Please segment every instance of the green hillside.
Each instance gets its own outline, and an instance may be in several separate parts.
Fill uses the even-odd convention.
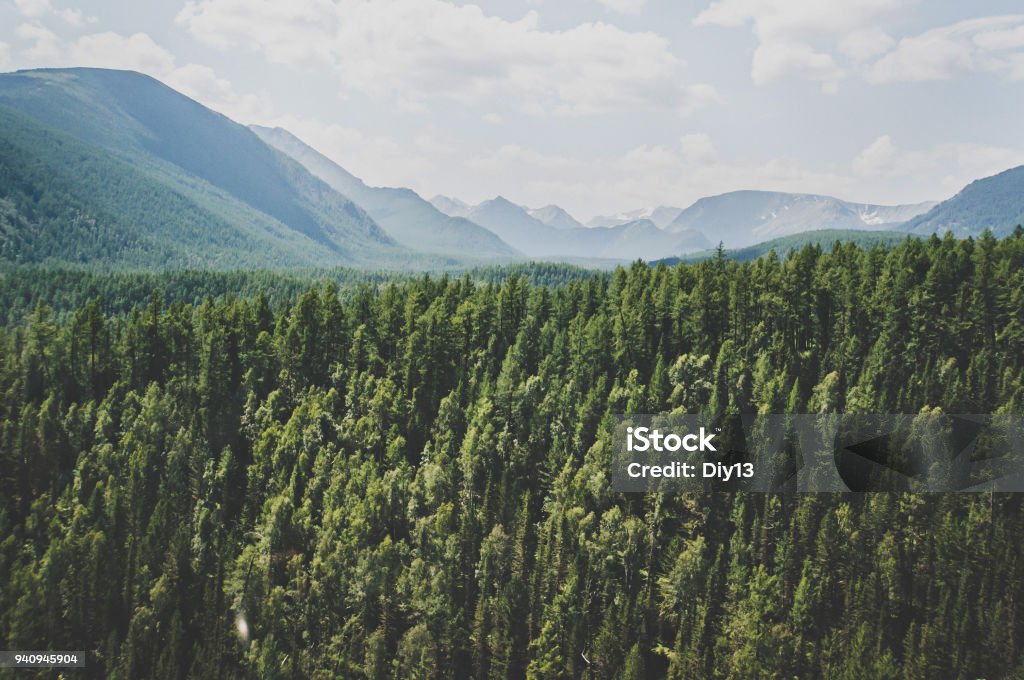
[[[1024,166],[1020,166],[989,177],[972,182],[952,198],[937,205],[928,212],[905,223],[901,228],[909,232],[922,235],[952,231],[957,237],[978,236],[986,229],[991,229],[996,236],[1005,236],[1011,233],[1015,226],[1024,223]]]
[[[729,259],[739,261],[748,261],[757,259],[773,251],[783,256],[792,250],[797,250],[808,245],[819,245],[827,252],[837,243],[853,243],[863,247],[868,247],[879,244],[888,246],[896,244],[908,238],[907,233],[892,231],[834,230],[816,230],[777,238],[742,248],[725,250],[725,256]],[[696,262],[716,256],[717,249],[709,249],[681,257],[667,258],[660,261],[670,265],[682,262]]]
[[[3,228],[3,258],[13,261],[58,262],[107,267],[193,267],[370,265],[401,262],[410,256],[354,203],[308,173],[299,164],[261,142],[252,132],[152,79],[136,73],[90,69],[29,71],[0,75],[0,164],[0,212]]]

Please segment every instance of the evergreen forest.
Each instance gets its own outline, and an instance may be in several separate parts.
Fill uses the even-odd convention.
[[[331,278],[196,272],[155,277],[10,269],[0,280],[0,648],[86,650],[87,666],[65,677],[156,678],[831,678],[1024,678],[1024,505],[1015,494],[621,494],[610,489],[613,413],[1021,413],[1024,409],[1024,229],[1004,237],[907,239],[897,244],[835,243],[741,261],[718,254],[698,262],[623,267],[596,275],[570,267],[427,276]],[[34,670],[6,670],[10,677],[33,677]]]

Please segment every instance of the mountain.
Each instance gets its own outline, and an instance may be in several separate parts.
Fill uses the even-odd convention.
[[[534,218],[523,208],[500,196],[471,208],[469,219],[494,231],[505,240],[532,258],[556,258],[561,257],[627,260],[640,259],[650,260],[699,250],[710,245],[707,239],[694,229],[670,233],[660,229],[651,220],[640,220],[612,227],[596,227],[558,228],[547,225]]]
[[[648,219],[640,219],[626,224],[605,228],[599,227],[583,228],[569,233],[572,237],[584,243],[589,243],[603,257],[633,260],[638,259],[651,260],[663,257],[667,254],[680,254],[693,252],[711,246],[708,240],[701,232],[694,230],[684,230],[677,232],[667,232]]]
[[[635,210],[610,216],[597,216],[588,221],[587,226],[594,227],[607,227],[616,226],[642,219],[648,219],[658,227],[664,229],[681,213],[683,209],[667,206],[659,206]]]
[[[853,203],[827,196],[760,191],[737,191],[700,199],[680,213],[666,228],[670,231],[696,229],[731,248],[739,248],[772,238],[821,229],[860,230],[879,230],[892,228],[930,209],[934,203],[899,206],[887,206]]]
[[[464,217],[469,214],[472,206],[458,199],[441,195],[437,195],[429,201],[433,206],[443,213],[455,217]]]
[[[583,228],[584,225],[571,216],[568,212],[556,205],[549,205],[542,208],[536,209],[528,209],[527,211],[530,216],[546,225],[560,229],[566,229]]]
[[[327,186],[294,161],[263,143],[253,132],[147,76],[132,72],[100,69],[49,69],[0,74],[0,255],[6,260],[61,262],[111,267],[258,267],[340,265],[379,266],[388,262],[404,262],[410,256],[352,201]]]
[[[497,220],[500,224],[492,224],[493,229],[500,231],[505,228],[507,219],[520,226],[528,224],[526,218],[530,218],[541,224],[559,229],[567,229],[580,228],[584,226],[558,205],[549,205],[542,208],[534,209],[512,203],[501,197],[473,206],[458,199],[438,194],[429,201],[436,209],[448,215],[458,217],[469,217],[476,211],[487,219]]]
[[[500,196],[473,207],[466,216],[470,220],[488,229],[499,236],[502,240],[528,255],[532,255],[548,241],[552,238],[552,228],[529,215],[525,209]]]
[[[823,251],[830,252],[836,243],[852,243],[864,248],[880,245],[891,247],[913,236],[901,231],[886,230],[880,231],[856,230],[816,230],[777,238],[738,249],[723,249],[724,256],[728,259],[743,262],[757,259],[774,250],[779,257],[784,257],[792,250],[798,250],[808,245],[816,245],[821,247]],[[716,256],[718,249],[710,248],[680,257],[665,258],[659,261],[671,266],[681,262],[690,263],[708,259]]]
[[[260,139],[289,156],[337,191],[353,200],[363,209],[400,244],[422,252],[474,258],[510,258],[520,254],[488,230],[462,217],[450,217],[411,190],[402,188],[369,187],[364,182],[283,129],[250,126]]]
[[[936,205],[929,211],[906,222],[900,229],[911,233],[926,235],[951,231],[958,237],[976,236],[989,227],[996,236],[1004,236],[1010,233],[1016,225],[1024,223],[1024,166],[1019,166],[990,177],[977,180],[968,185],[953,197]]]

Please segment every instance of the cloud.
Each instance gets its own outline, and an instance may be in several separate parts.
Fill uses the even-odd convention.
[[[792,76],[820,82],[825,92],[834,92],[841,81],[855,74],[874,84],[900,82],[948,80],[967,73],[988,72],[1000,73],[1012,80],[1024,79],[1024,15],[1005,15],[971,19],[895,39],[886,26],[898,10],[913,0],[715,0],[693,20],[696,26],[740,27],[751,24],[758,43],[751,63],[751,77],[756,84],[766,84]]]
[[[683,83],[683,61],[671,52],[669,40],[652,32],[629,32],[603,22],[584,23],[562,31],[540,29],[535,10],[514,21],[488,15],[476,5],[458,5],[440,0],[297,0],[285,4],[271,0],[189,0],[176,19],[200,41],[221,49],[243,48],[259,52],[268,62],[308,68],[329,66],[343,88],[420,105],[439,97],[471,106],[506,98],[528,113],[590,114],[615,110],[668,109],[686,113],[716,100],[712,86]],[[638,3],[618,0],[622,8]]]
[[[172,54],[155,43],[150,36],[144,33],[136,33],[127,37],[111,32],[104,32],[82,36],[70,48],[69,56],[71,63],[81,66],[135,70],[159,77],[166,77],[175,67],[175,59]]]
[[[558,171],[563,172],[580,169],[585,165],[582,161],[568,156],[543,152],[535,149],[514,144],[504,144],[484,155],[479,155],[467,161],[466,165],[472,168],[505,172],[513,168],[524,169],[538,169],[546,171]]]
[[[597,0],[600,4],[613,11],[624,14],[639,14],[646,4],[647,0]]]
[[[856,61],[871,57],[890,46],[893,40],[877,26],[880,20],[904,4],[905,0],[715,0],[693,20],[696,26],[716,26],[736,28],[751,24],[758,43],[752,61],[751,76],[755,83],[764,84],[788,77],[799,77],[821,82],[825,91],[833,91],[848,74],[830,51],[836,44],[844,55]]]
[[[894,49],[874,63],[867,75],[868,82],[881,83],[946,80],[971,72],[1002,72],[1014,79],[1024,78],[1024,72],[1021,68],[1024,52],[1024,15],[1006,15],[967,20],[901,39]]]
[[[283,127],[317,150],[372,186],[404,186],[424,192],[424,181],[435,175],[438,168],[448,165],[447,158],[451,151],[445,142],[421,134],[412,146],[387,135],[373,135],[341,125],[303,117],[284,115],[267,119],[262,124]],[[431,153],[431,160],[427,159],[426,153]]]
[[[807,44],[796,42],[771,42],[760,45],[755,52],[752,65],[751,76],[756,85],[774,81],[787,76],[796,76],[823,82],[825,87],[829,89],[845,77],[845,73],[836,63],[831,55],[816,51]]]
[[[171,87],[236,120],[246,122],[264,122],[273,118],[275,110],[266,92],[242,94],[237,92],[229,81],[218,76],[213,69],[205,65],[190,63],[180,66],[172,53],[154,41],[150,35],[140,32],[127,36],[109,31],[89,34],[67,41],[62,40],[56,33],[37,23],[25,23],[16,30],[17,37],[30,43],[29,47],[19,51],[18,58],[20,62],[28,61],[32,67],[49,66],[73,66],[133,70],[155,77]],[[11,60],[6,43],[0,43],[0,67]]]
[[[718,153],[710,136],[704,133],[697,133],[685,135],[680,138],[680,144],[683,161],[689,164],[701,165],[715,162],[718,157]]]
[[[1024,149],[972,143],[941,143],[925,149],[908,150],[897,147],[890,135],[881,135],[870,144],[852,161],[851,168],[857,177],[878,178],[885,180],[898,179],[905,181],[918,177],[931,177],[935,186],[942,186],[950,195],[975,179],[992,175],[1007,169],[1024,163]]]
[[[63,53],[63,48],[61,40],[53,31],[38,23],[22,23],[15,31],[16,36],[24,41],[30,42],[31,46],[21,51],[22,55],[28,59],[46,64],[52,64],[59,61]]]
[[[896,42],[892,36],[880,30],[874,29],[868,29],[851,33],[842,38],[838,45],[839,51],[854,62],[859,64],[888,51]]]
[[[6,69],[10,63],[10,47],[8,43],[0,41],[0,69]]]
[[[79,9],[55,9],[49,0],[14,0],[14,5],[22,17],[38,20],[50,17],[58,17],[68,24],[77,27],[96,22],[96,17],[84,15]]]

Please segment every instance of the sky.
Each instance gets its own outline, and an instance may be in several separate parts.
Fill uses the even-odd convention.
[[[474,203],[500,195],[529,207],[559,204],[580,219],[656,205],[686,206],[703,196],[743,189],[820,193],[860,202],[891,204],[946,199],[972,180],[1024,163],[1024,5],[1018,0],[483,0],[472,2],[432,0],[0,0],[0,71],[58,66],[96,66],[143,71],[239,122],[284,127],[371,185],[411,187],[426,198],[441,193]]]

